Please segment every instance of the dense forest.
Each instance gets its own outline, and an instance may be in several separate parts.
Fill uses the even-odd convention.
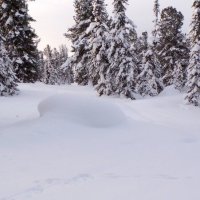
[[[74,26],[70,28],[65,35],[72,43],[72,56],[68,57],[68,49],[65,45],[61,45],[59,49],[51,48],[48,44],[42,53],[37,47],[39,39],[31,25],[34,20],[28,13],[28,4],[27,0],[0,0],[0,7],[0,95],[3,96],[18,94],[17,84],[21,82],[26,83],[32,83],[39,81],[52,85],[57,84],[69,84],[76,83],[83,86],[88,85],[92,85],[100,96],[103,95],[125,97],[134,100],[138,95],[143,96],[156,96],[162,92],[166,87],[172,85],[181,92],[186,93],[185,98],[186,103],[198,106],[200,105],[200,0],[193,1],[193,13],[191,21],[190,33],[183,33],[182,28],[184,21],[184,15],[174,7],[168,7],[161,10],[159,0],[155,0],[152,10],[154,13],[154,27],[151,33],[144,32],[140,35],[137,34],[136,28],[132,20],[126,14],[126,9],[128,5],[128,0],[113,0],[113,15],[109,17],[104,0],[74,0],[75,13],[74,20]]]

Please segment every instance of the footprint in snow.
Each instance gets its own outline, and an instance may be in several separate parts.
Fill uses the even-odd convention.
[[[54,187],[68,185],[82,182],[87,181],[94,178],[89,174],[79,174],[79,175],[69,178],[64,179],[60,178],[50,178],[42,181],[38,180],[34,181],[34,185],[22,191],[11,195],[6,197],[0,198],[0,200],[16,200],[27,199],[27,198],[32,196],[37,195],[52,187]]]

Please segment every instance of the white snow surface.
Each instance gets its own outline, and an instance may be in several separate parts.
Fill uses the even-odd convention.
[[[60,200],[64,199],[75,200],[173,200],[200,200],[200,194],[200,109],[183,104],[184,94],[180,94],[170,86],[160,96],[133,101],[108,97],[99,98],[90,87],[68,86],[47,86],[40,83],[36,84],[20,84],[21,93],[16,97],[0,97],[0,185],[0,200]]]
[[[72,94],[68,95],[57,95],[53,97],[48,98],[40,103],[38,109],[41,116],[45,116],[52,117],[52,116],[60,118],[61,117],[65,119],[68,122],[77,124],[79,126],[81,125],[90,127],[105,128],[118,125],[122,123],[125,119],[125,115],[123,113],[120,108],[109,102],[104,100],[99,99],[84,95],[81,96],[76,94]]]

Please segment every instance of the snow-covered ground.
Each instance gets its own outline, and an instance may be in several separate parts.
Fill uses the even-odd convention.
[[[86,87],[70,86],[47,86],[39,83],[35,84],[20,84],[21,93],[18,97],[0,98],[0,200],[117,200],[200,200],[200,109],[183,104],[183,95],[178,93],[172,88],[167,88],[159,97],[130,101],[125,99],[109,98],[105,97],[99,98],[92,89]]]

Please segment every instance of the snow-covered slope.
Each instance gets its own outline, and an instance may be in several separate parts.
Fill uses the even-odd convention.
[[[63,199],[78,200],[174,200],[200,200],[200,181],[200,109],[184,105],[183,96],[172,88],[167,88],[159,97],[143,99],[135,101],[105,97],[101,98],[97,97],[92,89],[86,87],[70,86],[46,86],[39,83],[34,85],[20,84],[21,93],[18,97],[0,98],[0,179],[0,200],[59,200]]]

